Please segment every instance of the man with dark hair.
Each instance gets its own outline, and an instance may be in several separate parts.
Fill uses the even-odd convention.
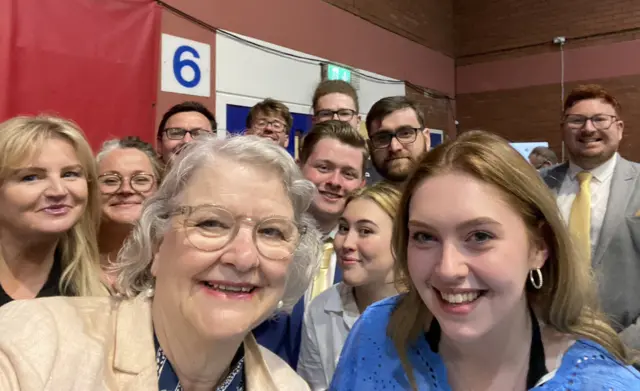
[[[246,134],[251,135],[251,134],[270,139],[284,148],[287,148],[289,143],[289,134],[293,124],[293,118],[288,107],[281,102],[270,98],[267,98],[252,107],[246,119]]]
[[[558,159],[555,153],[549,148],[540,146],[534,148],[529,155],[528,159],[531,165],[532,165],[539,170],[543,168],[554,166],[558,163]]]
[[[622,158],[617,152],[623,135],[624,125],[621,115],[621,107],[616,98],[599,85],[582,85],[574,89],[566,99],[561,127],[569,158],[569,162],[542,171],[541,175],[552,190],[556,192],[558,205],[563,218],[567,221],[577,250],[583,259],[592,266],[597,277],[602,308],[625,343],[632,349],[640,349],[640,307],[637,285],[640,280],[640,165]]]
[[[169,164],[171,156],[180,152],[180,149],[187,143],[203,134],[210,134],[216,132],[217,124],[214,116],[205,106],[198,102],[190,101],[186,101],[170,108],[163,116],[159,125],[157,133],[157,151],[162,160],[165,164]]]
[[[305,304],[334,284],[342,280],[340,270],[336,265],[336,258],[333,249],[333,238],[337,228],[338,220],[344,210],[347,198],[352,192],[365,185],[364,168],[368,155],[365,138],[347,122],[336,120],[329,120],[315,124],[304,138],[299,153],[299,164],[305,177],[316,185],[318,191],[313,201],[310,210],[324,236],[324,250],[320,264],[320,268],[306,294],[295,307],[291,315],[279,314],[276,319],[267,320],[254,330],[254,334],[261,345],[276,353],[295,369],[297,365],[300,347],[302,323]]]
[[[420,157],[429,150],[430,146],[429,130],[425,126],[424,116],[417,103],[404,96],[395,96],[381,99],[372,106],[366,118],[366,125],[369,138],[369,144],[373,165],[381,176],[393,183],[400,184],[404,182]]]

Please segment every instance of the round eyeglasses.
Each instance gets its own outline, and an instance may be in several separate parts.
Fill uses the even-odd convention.
[[[371,143],[374,149],[381,149],[389,147],[393,139],[396,138],[400,143],[405,145],[415,142],[417,138],[417,134],[420,130],[419,128],[407,127],[401,127],[397,129],[393,132],[391,131],[381,131],[375,134],[370,137]]]
[[[253,123],[253,128],[260,131],[264,130],[269,126],[270,126],[272,130],[278,132],[282,132],[285,128],[286,124],[283,122],[279,120],[272,120],[270,121],[266,119],[262,118],[257,120]]]
[[[582,115],[576,114],[569,114],[571,115],[566,115],[563,122],[568,128],[573,129],[582,129],[586,125],[587,121],[591,121],[594,128],[601,131],[606,130],[610,128],[614,122],[619,118],[613,115],[603,114],[597,114],[590,117]]]
[[[123,176],[118,173],[107,173],[99,176],[98,179],[99,190],[104,194],[114,194],[121,190],[125,179]],[[154,175],[145,173],[137,173],[128,178],[129,182],[129,187],[134,191],[140,193],[146,192],[152,189],[156,180]]]
[[[349,109],[341,109],[337,110],[320,110],[315,113],[315,117],[320,121],[326,121],[334,119],[336,116],[338,120],[345,122],[349,122],[356,115],[356,111]]]
[[[234,239],[239,231],[240,225],[244,223],[253,227],[252,235],[253,241],[259,254],[268,259],[279,260],[285,259],[293,254],[303,233],[292,220],[282,217],[269,217],[259,220],[255,220],[245,216],[235,216],[225,208],[214,205],[200,205],[198,206],[182,206],[176,209],[171,215],[180,215],[184,216],[183,224],[187,239],[193,247],[202,251],[209,252],[218,250],[224,247]]]
[[[204,135],[216,133],[215,129],[214,131],[200,128],[187,129],[175,127],[176,128],[165,128],[164,132],[169,140],[183,140],[187,133],[194,139]]]

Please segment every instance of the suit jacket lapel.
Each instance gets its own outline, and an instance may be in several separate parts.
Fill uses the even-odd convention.
[[[117,312],[116,325],[115,345],[113,353],[113,367],[122,391],[145,391],[157,390],[158,384],[153,337],[153,328],[151,318],[150,300],[142,295],[132,300],[127,300],[120,302]]]
[[[277,391],[271,374],[268,369],[267,365],[262,356],[259,346],[252,333],[249,333],[244,342],[245,366],[245,373],[247,384],[247,391]]]
[[[630,200],[635,183],[639,174],[630,162],[618,156],[618,158],[611,182],[611,187],[606,212],[593,259],[594,268],[602,262],[606,249],[610,242],[615,232],[616,227],[624,218],[628,202]]]

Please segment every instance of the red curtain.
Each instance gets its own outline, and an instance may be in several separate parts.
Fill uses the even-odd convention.
[[[16,115],[45,113],[59,115],[76,121],[86,133],[94,149],[107,139],[134,134],[148,141],[154,140],[155,107],[158,79],[160,20],[160,7],[152,0],[0,0],[0,122]]]

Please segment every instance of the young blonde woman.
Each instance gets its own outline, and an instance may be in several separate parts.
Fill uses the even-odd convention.
[[[0,305],[16,299],[29,299],[37,297],[64,295],[79,296],[107,294],[100,281],[96,233],[98,224],[100,203],[95,165],[91,149],[82,132],[74,123],[60,118],[45,116],[32,117],[17,117],[0,124],[0,222]]]
[[[399,270],[405,273],[408,293],[373,304],[360,318],[346,341],[330,390],[380,390],[385,389],[434,390],[604,390],[629,391],[640,389],[640,374],[632,367],[617,333],[608,325],[598,307],[589,264],[575,251],[554,199],[534,168],[500,137],[484,132],[468,132],[428,153],[420,162],[407,183],[394,229],[393,243]]]
[[[304,317],[303,334],[298,372],[309,384],[313,391],[326,390],[329,386],[343,345],[351,328],[361,313],[371,304],[378,301],[397,294],[394,278],[394,260],[391,250],[391,241],[392,229],[400,198],[400,192],[389,184],[381,182],[358,191],[348,198],[345,209],[339,221],[334,243],[338,266],[342,269],[343,280],[318,296],[311,303]]]

